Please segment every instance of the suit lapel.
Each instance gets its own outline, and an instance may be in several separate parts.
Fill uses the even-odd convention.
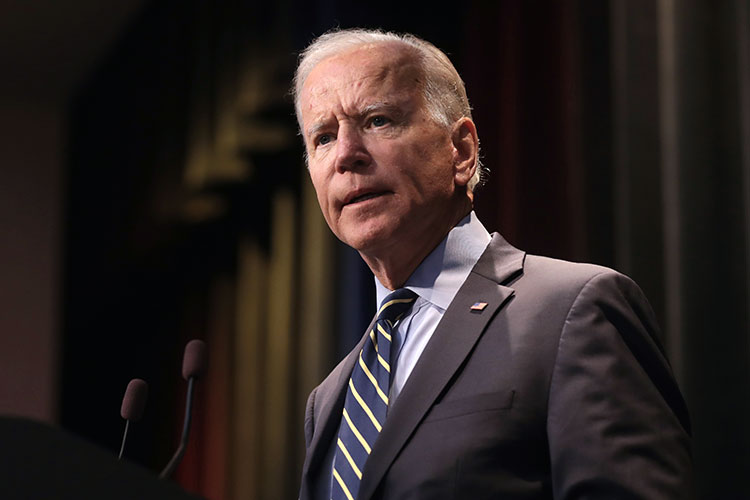
[[[303,477],[310,491],[314,491],[313,478],[318,475],[317,468],[325,461],[325,457],[329,447],[337,432],[343,409],[347,385],[359,353],[368,337],[368,332],[374,327],[375,317],[371,323],[362,338],[356,346],[331,373],[332,383],[329,387],[322,383],[315,398],[316,404],[320,404],[320,410],[315,412],[315,428],[307,458],[303,466]]]
[[[388,418],[365,466],[359,492],[358,499],[363,500],[370,498],[396,456],[469,354],[491,319],[513,294],[513,289],[500,285],[521,273],[524,253],[510,246],[498,235],[494,235],[492,241],[450,305],[419,359],[397,400],[390,409]],[[481,311],[471,311],[472,306],[477,302],[487,303]]]

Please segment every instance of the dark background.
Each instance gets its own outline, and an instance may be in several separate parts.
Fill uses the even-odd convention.
[[[135,3],[118,14],[88,10],[88,21],[41,6],[33,18],[47,23],[32,37],[4,41],[2,59],[11,76],[2,86],[6,154],[3,223],[6,318],[3,327],[5,381],[3,409],[51,420],[109,449],[117,449],[123,424],[117,414],[123,389],[132,376],[147,379],[151,394],[144,420],[135,426],[128,456],[154,470],[161,469],[171,454],[181,423],[184,384],[179,377],[182,347],[189,338],[205,338],[211,350],[209,376],[199,387],[194,439],[177,477],[181,484],[210,498],[295,498],[302,457],[301,424],[306,394],[350,347],[374,309],[371,278],[355,253],[334,241],[322,224],[307,180],[288,87],[298,51],[314,37],[335,26],[379,27],[422,35],[449,54],[466,83],[491,180],[476,195],[476,210],[486,227],[529,252],[611,266],[633,277],[647,293],[663,327],[663,340],[693,417],[696,481],[702,498],[749,498],[750,490],[744,477],[750,467],[750,386],[747,306],[750,204],[750,9],[746,1],[525,1],[469,2],[448,9],[424,2],[381,2],[371,6],[342,1],[168,1]],[[108,48],[90,56],[77,78],[49,88],[74,60],[52,56],[57,42],[50,35],[58,25],[73,26],[64,40],[82,40],[74,54],[83,53],[87,36]],[[96,34],[109,21],[108,36]],[[38,406],[27,403],[42,393]]]

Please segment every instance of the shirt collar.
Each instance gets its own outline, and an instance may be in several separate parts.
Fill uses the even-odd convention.
[[[408,279],[404,286],[415,292],[423,299],[433,304],[443,310],[447,309],[463,283],[491,240],[490,235],[472,211],[465,217],[450,231],[446,237],[421,263]],[[375,277],[377,304],[379,305],[391,291],[384,286]]]

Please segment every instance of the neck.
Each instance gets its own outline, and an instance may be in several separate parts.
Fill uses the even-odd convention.
[[[377,253],[370,253],[360,252],[361,256],[380,283],[390,290],[395,290],[402,287],[425,258],[440,244],[450,231],[454,227],[471,211],[471,204],[466,209],[458,212],[454,219],[444,226],[442,231],[434,231],[432,238],[420,238],[415,241],[402,242],[398,243],[405,251],[393,251],[393,249],[386,249]]]

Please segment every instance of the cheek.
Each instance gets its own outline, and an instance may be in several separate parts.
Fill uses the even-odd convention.
[[[405,179],[408,179],[408,183],[425,196],[433,196],[437,193],[448,193],[452,191],[454,183],[452,163],[444,151],[421,149],[411,151],[415,154],[409,156],[409,161],[404,163],[405,168],[401,172]]]
[[[312,170],[310,172],[310,177],[315,191],[318,202],[323,213],[327,217],[327,184],[324,178],[320,175]]]
[[[437,183],[447,175],[452,175],[453,148],[448,138],[435,134],[432,136],[424,137],[420,137],[410,142],[406,148],[400,152],[399,156],[403,159],[409,159],[405,164],[410,165],[420,165],[426,177],[438,177],[430,179],[433,183]]]

